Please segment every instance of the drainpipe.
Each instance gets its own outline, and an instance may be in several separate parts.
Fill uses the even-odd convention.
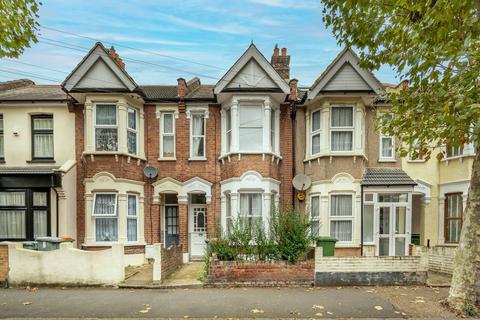
[[[53,188],[56,194],[56,236],[59,237],[59,210],[60,212],[59,205],[59,199],[58,190],[57,192],[56,188]]]
[[[290,114],[292,122],[292,173],[292,177],[295,177],[296,173],[296,101],[292,101],[290,105],[292,109]],[[294,209],[296,206],[295,196],[295,192],[292,187],[292,205]]]
[[[363,224],[364,206],[364,187],[365,186],[361,185],[361,256],[363,256],[363,240],[364,236],[363,231]]]

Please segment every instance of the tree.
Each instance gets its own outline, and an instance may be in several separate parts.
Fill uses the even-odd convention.
[[[418,157],[419,151],[413,146],[421,146],[422,154],[427,160],[441,145],[458,146],[471,142],[476,142],[476,150],[460,241],[455,258],[455,267],[449,296],[445,302],[458,312],[471,313],[476,311],[480,301],[480,155],[478,139],[480,128],[479,124],[480,112],[480,0],[369,0],[323,0],[323,19],[326,25],[331,28],[339,44],[357,47],[363,66],[374,70],[385,64],[392,66],[400,78],[409,80],[409,88],[388,94],[392,105],[393,121],[384,117],[379,120],[379,129],[385,133],[397,136],[401,142],[399,148],[403,157],[409,152]]]
[[[21,55],[26,47],[30,47],[30,42],[37,42],[36,32],[39,25],[37,21],[38,17],[38,12],[40,3],[35,0],[0,0],[0,58],[5,57],[11,57],[15,58]]]

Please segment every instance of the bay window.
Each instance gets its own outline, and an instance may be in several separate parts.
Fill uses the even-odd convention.
[[[229,234],[232,222],[232,210],[231,195],[230,193],[226,193],[225,195],[226,213],[226,233]]]
[[[455,157],[464,155],[463,154],[463,146],[457,146],[459,147],[452,146],[448,146],[446,147],[447,153],[447,158]]]
[[[193,113],[191,116],[190,132],[191,132],[190,144],[191,156],[192,159],[205,159],[205,128],[206,124],[205,117],[204,113]]]
[[[138,137],[137,139],[138,127],[138,113],[137,109],[128,106],[127,111],[128,116],[127,119],[127,150],[129,154],[133,154],[136,155],[137,153]]]
[[[54,147],[53,122],[53,115],[36,115],[32,117],[32,159],[53,159],[54,155],[53,151]]]
[[[320,153],[321,135],[321,127],[320,118],[321,112],[322,111],[318,110],[311,113],[311,155],[315,155],[319,153]]]
[[[316,195],[311,197],[310,211],[311,229],[311,235],[313,236],[317,236],[319,235],[320,227],[320,196]]]
[[[276,151],[276,114],[275,110],[272,109],[270,112],[271,112],[270,117],[270,139],[271,151],[274,152]]]
[[[231,109],[227,109],[225,113],[226,134],[226,151],[227,153],[230,152],[232,139],[232,128],[231,113]]]
[[[95,219],[95,238],[97,242],[114,241],[118,241],[118,230],[117,207],[117,193],[94,193],[93,215]]]
[[[114,104],[97,104],[95,108],[95,151],[118,151],[118,134],[117,111],[117,106]]]
[[[4,120],[3,115],[0,115],[0,160],[4,160],[5,157],[4,152]]]
[[[260,105],[241,105],[239,113],[239,145],[240,151],[262,151],[263,147],[263,119],[262,115],[263,111],[263,107]]]
[[[239,220],[242,225],[251,227],[261,223],[262,221],[262,193],[240,193],[240,209]]]
[[[137,241],[138,237],[137,238],[138,212],[138,204],[137,195],[132,194],[128,194],[127,197],[127,241],[132,242]]]
[[[161,158],[175,158],[175,122],[174,113],[162,113],[161,116],[160,130],[161,134],[160,150]]]
[[[350,194],[333,194],[330,198],[330,236],[336,238],[339,243],[344,242],[352,242],[353,238],[353,196]]]
[[[354,120],[354,108],[351,106],[332,106],[331,109],[330,136],[330,145],[331,151],[338,151],[342,152],[349,151],[353,151]]]

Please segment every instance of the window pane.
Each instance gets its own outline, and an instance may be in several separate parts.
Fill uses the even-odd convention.
[[[364,208],[363,229],[364,242],[373,242],[374,240],[373,234],[374,226],[374,206],[372,205],[365,205]]]
[[[226,127],[226,131],[231,130],[231,110],[229,109],[228,110],[227,109],[225,113]]]
[[[312,136],[312,155],[320,152],[320,134],[316,134]]]
[[[348,220],[349,221],[331,221],[330,230],[330,235],[338,240],[338,241],[343,242],[348,242],[352,241],[352,221]]]
[[[96,124],[99,125],[116,125],[117,121],[116,120],[116,105],[97,105],[96,108]]]
[[[0,206],[25,206],[25,192],[0,192]]]
[[[4,122],[3,115],[0,115],[0,131],[3,131],[4,129]]]
[[[206,198],[205,194],[200,194],[194,193],[190,195],[191,199],[191,204],[206,204]]]
[[[116,200],[116,195],[114,194],[98,194],[95,196],[94,213],[94,214],[99,215],[112,215],[116,214],[115,210]]]
[[[128,153],[132,154],[136,154],[137,152],[137,134],[136,132],[128,131],[127,134],[127,145]]]
[[[117,218],[96,218],[96,241],[117,241],[118,239],[118,233]]]
[[[203,157],[205,156],[204,143],[204,137],[194,137],[193,140],[193,156],[198,157]]]
[[[314,236],[318,236],[319,234],[320,226],[320,222],[318,220],[314,220],[312,221],[311,222],[311,235]]]
[[[451,195],[447,195],[447,201],[448,211],[447,213],[448,217],[453,218],[458,218],[462,217],[463,211],[463,200],[462,195],[457,194],[453,194]]]
[[[311,218],[318,218],[320,213],[319,212],[319,199],[321,199],[317,196],[311,198]]]
[[[163,116],[163,133],[173,133],[173,114],[167,113],[166,112]]]
[[[254,216],[261,217],[262,213],[262,195],[260,194],[241,194],[240,197],[240,215],[243,216]]]
[[[3,133],[0,133],[0,158],[4,158],[4,137]]]
[[[388,256],[389,254],[389,238],[380,238],[379,241],[379,255],[382,256]]]
[[[131,218],[127,219],[127,240],[130,241],[137,241],[137,220],[136,218],[134,219]]]
[[[332,142],[331,140],[332,145],[331,147],[332,151],[352,151],[353,149],[353,132],[349,131],[333,131],[331,136]]]
[[[26,228],[25,219],[25,211],[17,210],[0,210],[0,238],[5,239],[22,239],[26,238],[26,233],[25,226]]]
[[[165,200],[165,204],[176,204],[178,203],[178,199],[177,194],[164,194]]]
[[[396,207],[395,216],[395,233],[398,234],[405,234],[406,232],[406,207]]]
[[[34,238],[39,237],[46,236],[48,235],[47,230],[47,222],[48,224],[47,215],[47,211],[45,210],[34,210]]]
[[[174,155],[174,136],[163,136],[163,157],[173,157]]]
[[[251,202],[251,214],[254,216],[261,216],[262,214],[262,195],[260,194],[250,194]]]
[[[332,195],[331,198],[331,216],[352,216],[352,195]]]
[[[34,142],[33,140],[34,146],[34,158],[53,158],[53,149],[54,145],[53,134],[34,134]]]
[[[395,237],[395,256],[405,256],[405,238],[401,237],[397,237],[396,239]]]
[[[136,109],[130,108],[128,108],[128,128],[135,130],[136,130],[137,126],[137,113]]]
[[[312,132],[319,130],[321,126],[320,119],[320,111],[316,111],[312,113]]]
[[[43,118],[34,118],[33,121],[33,129],[36,130],[53,130],[53,118],[51,117],[47,117]]]
[[[36,206],[47,206],[47,193],[45,192],[33,192],[33,205]]]
[[[275,111],[272,110],[271,113],[271,120],[270,127],[271,125],[270,140],[272,152],[276,151],[275,150],[275,144],[276,140],[275,137],[276,133],[275,116]]]
[[[462,221],[460,220],[454,219],[456,220],[449,220],[447,221],[446,230],[446,237],[447,237],[446,241],[449,242],[459,242],[462,225]]]
[[[331,124],[332,127],[352,127],[353,125],[353,108],[351,107],[332,107]]]
[[[390,137],[382,137],[382,145],[381,156],[387,158],[392,158],[393,156],[393,139]]]
[[[241,106],[240,109],[239,123],[240,127],[263,127],[262,118],[262,107],[260,106]]]
[[[390,207],[380,207],[379,210],[379,234],[383,235],[387,235],[390,234]]]
[[[193,114],[192,117],[192,134],[195,135],[203,135],[205,134],[204,123],[205,123],[203,114]]]
[[[95,129],[96,137],[96,150],[99,151],[117,151],[118,147],[118,138],[117,129],[115,128],[97,128]]]
[[[135,216],[137,213],[137,197],[134,195],[128,195],[128,215],[130,215]]]
[[[378,197],[378,201],[381,202],[407,202],[408,200],[408,194],[406,193],[391,193],[389,194],[379,194]]]
[[[240,150],[244,151],[246,150],[251,151],[261,151],[263,148],[263,128],[240,128],[239,133]]]

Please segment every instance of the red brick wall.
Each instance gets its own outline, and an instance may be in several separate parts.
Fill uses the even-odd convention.
[[[294,284],[305,285],[311,285],[314,280],[314,261],[305,261],[292,264],[284,261],[266,262],[256,261],[258,262],[244,261],[219,261],[211,260],[208,275],[206,282],[207,285],[217,286],[240,285],[258,285],[273,286]]]
[[[9,266],[8,245],[4,244],[0,244],[0,282],[6,281],[8,279],[9,267]]]
[[[161,254],[161,279],[165,279],[167,277],[172,273],[178,269],[183,263],[183,252],[181,244],[177,246],[173,245],[168,248],[163,248],[162,245]]]

